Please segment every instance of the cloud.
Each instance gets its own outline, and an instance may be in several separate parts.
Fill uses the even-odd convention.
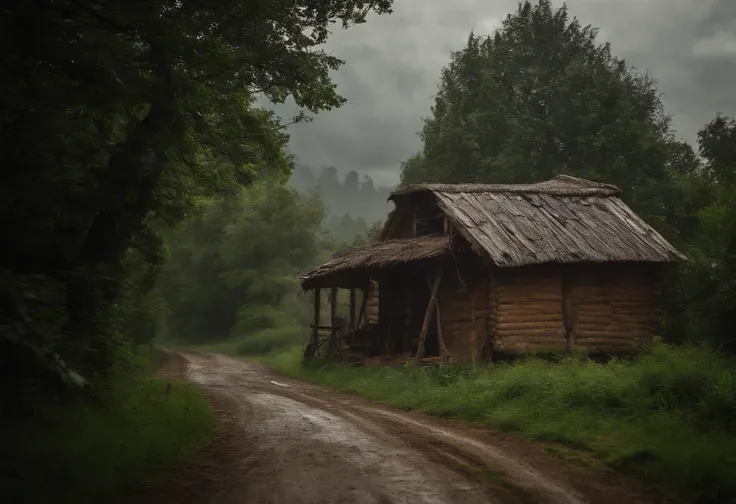
[[[343,172],[352,169],[372,175],[378,184],[397,182],[400,162],[419,149],[421,144],[416,134],[421,127],[421,117],[428,116],[442,67],[449,62],[451,52],[462,49],[471,30],[477,33],[491,33],[505,16],[516,8],[516,0],[395,0],[394,14],[387,16],[373,17],[364,25],[336,32],[327,45],[328,50],[347,62],[334,76],[338,91],[350,101],[343,108],[319,114],[311,123],[292,126],[290,147],[301,163],[312,166],[333,165]],[[736,96],[733,92],[736,72],[736,2],[732,0],[567,0],[569,12],[583,23],[599,27],[599,40],[611,42],[613,52],[658,81],[665,105],[679,136],[693,143],[699,129],[719,112],[736,116]],[[279,115],[288,116],[293,113],[293,103],[275,107]]]

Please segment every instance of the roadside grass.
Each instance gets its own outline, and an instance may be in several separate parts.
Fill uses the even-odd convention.
[[[159,341],[159,344],[166,347],[189,350],[207,353],[215,353],[239,357],[246,357],[256,359],[266,355],[278,354],[291,348],[303,338],[303,330],[296,326],[287,325],[278,327],[261,329],[240,337],[235,337],[204,343],[190,343],[174,340]]]
[[[493,368],[456,365],[419,369],[412,367],[359,367],[336,364],[302,365],[300,348],[270,356],[266,361],[285,374],[347,392],[362,395],[389,405],[518,433],[531,438],[557,443],[560,449],[548,448],[549,453],[581,465],[589,465],[591,459],[616,469],[633,474],[664,491],[678,495],[685,503],[736,503],[736,367],[732,361],[704,348],[658,346],[633,360],[614,359],[602,365],[576,356],[562,357],[556,362],[529,357],[511,364],[497,363]]]
[[[153,481],[165,471],[172,468],[194,449],[207,441],[215,430],[214,415],[205,397],[188,383],[177,381],[172,382],[152,377],[151,367],[147,366],[137,373],[121,375],[111,384],[101,404],[78,401],[71,404],[48,407],[20,426],[0,426],[3,451],[4,497],[15,503],[82,503],[115,502],[137,488]]]

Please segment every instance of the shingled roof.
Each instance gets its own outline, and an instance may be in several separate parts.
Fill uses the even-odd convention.
[[[415,238],[381,241],[364,246],[347,249],[336,254],[332,260],[320,266],[301,277],[302,286],[305,290],[317,287],[326,280],[333,279],[343,273],[350,270],[377,268],[427,259],[439,256],[450,251],[449,239],[447,235],[434,235]]]
[[[545,263],[604,262],[673,262],[684,260],[684,256],[618,198],[620,191],[617,187],[568,176],[560,175],[548,181],[530,184],[491,185],[473,184],[424,184],[407,186],[393,193],[389,199],[399,204],[407,196],[420,193],[431,193],[458,233],[468,240],[477,252],[486,255],[499,267],[511,267]]]

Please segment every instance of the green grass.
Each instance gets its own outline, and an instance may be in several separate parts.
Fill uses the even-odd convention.
[[[173,467],[194,449],[206,442],[214,431],[215,423],[211,408],[203,395],[187,383],[166,381],[152,378],[144,373],[132,376],[122,376],[114,382],[103,399],[105,404],[96,406],[83,402],[47,408],[35,419],[15,428],[2,427],[4,477],[10,478],[2,485],[11,489],[3,491],[3,498],[11,498],[6,502],[29,503],[91,503],[115,501],[138,487],[151,481]]]
[[[614,360],[601,365],[578,357],[561,358],[557,363],[531,358],[511,364],[500,363],[493,367],[446,366],[439,368],[371,368],[331,364],[304,367],[300,363],[301,351],[297,349],[270,357],[269,362],[284,373],[346,392],[363,395],[389,405],[514,432],[527,437],[558,443],[561,448],[554,454],[579,465],[590,465],[589,460],[595,460],[617,469],[634,474],[649,483],[677,494],[687,503],[736,503],[736,368],[733,362],[702,348],[676,348],[660,345],[635,360]]]
[[[279,353],[291,347],[301,339],[305,339],[303,328],[293,325],[286,325],[278,327],[261,329],[253,331],[244,336],[236,337],[204,343],[190,342],[184,342],[176,340],[160,341],[161,346],[185,349],[208,353],[216,353],[233,356],[240,356],[252,358]]]

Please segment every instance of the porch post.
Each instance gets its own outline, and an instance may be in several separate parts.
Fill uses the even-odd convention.
[[[318,339],[320,318],[320,312],[321,290],[320,288],[314,288],[314,322],[312,330],[312,340],[311,342],[315,351],[318,343]]]
[[[337,301],[338,287],[331,287],[331,315],[330,324],[334,332],[334,325],[337,312]]]
[[[350,315],[349,313],[350,321],[350,329],[355,332],[356,326],[356,290],[353,286],[350,290]]]

